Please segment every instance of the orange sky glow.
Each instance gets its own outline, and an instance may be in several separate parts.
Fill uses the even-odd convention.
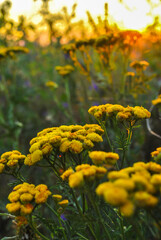
[[[161,11],[161,5],[160,0],[150,0],[154,5],[149,4],[146,0],[123,0],[124,5],[119,2],[119,0],[78,0],[50,0],[50,8],[51,12],[56,12],[61,10],[63,6],[67,6],[70,13],[73,4],[77,2],[76,16],[75,21],[77,20],[84,19],[85,22],[87,19],[86,11],[89,10],[93,18],[100,16],[104,14],[104,3],[107,2],[109,7],[109,11],[110,21],[112,23],[116,22],[118,26],[122,29],[127,29],[144,30],[146,26],[153,23],[153,16],[159,14]],[[20,0],[12,0],[12,8],[10,12],[11,18],[17,21],[18,16],[24,14],[29,20],[32,17],[33,22],[37,23],[40,21],[40,17],[38,17],[36,13],[37,13],[41,5],[41,0],[37,0],[35,3],[33,0],[28,0],[24,1]],[[4,0],[0,0],[1,4]]]

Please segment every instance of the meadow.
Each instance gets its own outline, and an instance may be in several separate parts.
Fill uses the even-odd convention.
[[[19,21],[15,22],[9,18],[11,2],[7,0],[0,4],[0,156],[0,236],[1,240],[13,239],[18,240],[36,240],[40,239],[51,240],[161,240],[161,130],[160,126],[161,114],[161,66],[160,57],[161,45],[160,24],[156,16],[153,24],[147,27],[144,32],[133,30],[122,30],[115,24],[111,25],[108,20],[108,3],[102,6],[103,17],[99,17],[95,20],[88,11],[88,26],[82,21],[74,22],[76,7],[75,3],[70,13],[65,6],[60,13],[51,13],[48,8],[48,1],[43,0],[39,14],[42,16],[41,28],[27,21],[24,16],[19,16]]]

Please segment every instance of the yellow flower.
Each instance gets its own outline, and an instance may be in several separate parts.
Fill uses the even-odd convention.
[[[20,194],[16,191],[14,191],[10,193],[8,197],[9,201],[12,202],[17,202],[19,200],[20,196]]]
[[[57,88],[58,87],[57,83],[56,83],[52,81],[48,81],[44,84],[48,87],[53,88]]]
[[[80,171],[84,169],[90,168],[91,165],[87,164],[80,164],[82,165],[77,165],[75,168],[76,171]]]
[[[31,166],[32,165],[31,154],[28,154],[25,159],[24,162],[25,165]]]
[[[126,201],[128,202],[125,202],[125,204],[121,206],[119,207],[121,208],[119,208],[122,215],[126,217],[129,217],[133,215],[135,208],[134,204],[130,201]]]
[[[32,204],[28,203],[24,205],[21,205],[21,214],[24,215],[29,215],[32,211],[34,207]]]
[[[114,186],[113,185],[111,182],[105,182],[103,183],[102,183],[99,185],[98,186],[96,189],[97,196],[98,195],[103,196],[104,192],[108,189]]]
[[[38,142],[34,143],[33,143],[30,148],[29,151],[30,153],[34,153],[33,152],[40,149],[40,143]]]
[[[127,190],[128,191],[130,191],[134,189],[135,187],[134,181],[130,179],[120,179],[122,178],[118,179],[115,181],[114,180],[114,185],[118,187],[121,187]]]
[[[126,203],[128,198],[128,194],[126,190],[122,188],[113,186],[106,190],[103,194],[104,200],[114,206],[120,206]]]
[[[155,185],[161,185],[161,174],[154,174],[151,178],[151,183]]]
[[[89,148],[93,148],[94,146],[94,145],[91,140],[87,139],[84,139],[83,146],[86,150],[86,147],[88,149]]]
[[[75,153],[79,153],[83,150],[83,146],[81,142],[76,140],[72,140],[70,146],[70,151]]]
[[[67,140],[65,141],[63,141],[60,146],[59,148],[60,152],[67,152],[69,149],[71,142]]]
[[[111,164],[115,164],[118,159],[119,159],[119,155],[116,153],[111,152],[97,151],[93,151],[89,153],[89,157],[91,158],[93,163],[97,165],[101,165],[102,163]]]
[[[32,164],[34,164],[41,160],[43,156],[43,154],[41,150],[37,150],[35,151],[31,154],[31,158]]]
[[[62,180],[67,181],[70,175],[74,173],[73,169],[71,168],[67,169],[61,176]]]
[[[147,169],[150,171],[158,173],[161,173],[161,165],[158,164],[154,162],[148,162],[147,165]]]
[[[128,179],[129,177],[129,176],[126,172],[120,171],[113,171],[108,173],[108,178],[111,180],[120,179],[118,178]]]
[[[57,203],[60,205],[60,206],[64,208],[67,207],[67,206],[69,202],[67,199],[65,199]]]
[[[36,192],[35,198],[35,202],[38,204],[41,204],[46,202],[49,195],[51,195],[51,192],[48,190],[40,192]]]
[[[56,194],[52,195],[52,196],[55,202],[60,202],[62,198],[62,196],[58,194]]]
[[[156,98],[158,99],[152,100],[152,104],[155,105],[161,104],[161,94]]]
[[[18,160],[10,160],[7,162],[7,166],[11,168],[16,166],[18,164]]]
[[[69,178],[69,186],[72,188],[78,188],[83,186],[84,182],[83,174],[80,170],[79,172],[76,172],[70,175]]]
[[[86,137],[87,139],[92,141],[93,142],[103,142],[103,140],[101,136],[99,134],[95,133],[89,133]]]
[[[33,197],[33,195],[29,193],[23,193],[20,197],[21,202],[28,202],[32,201]]]
[[[2,173],[5,166],[4,164],[0,163],[0,173]]]
[[[53,148],[51,144],[47,143],[43,145],[41,149],[42,153],[45,155],[46,155],[52,152]]]
[[[41,192],[43,192],[47,190],[49,188],[44,184],[40,184],[36,186],[35,189]]]
[[[95,179],[96,169],[91,166],[90,168],[83,169],[82,171],[84,179],[87,180],[91,181]]]
[[[103,176],[107,173],[107,169],[103,167],[97,167],[96,170],[96,175],[95,173],[96,178],[100,178],[105,177]]]
[[[155,207],[153,206],[157,205],[158,201],[158,199],[147,192],[143,191],[139,191],[135,193],[134,196],[136,203],[139,207]]]
[[[14,214],[19,211],[21,206],[20,202],[12,202],[14,203],[10,203],[6,205],[6,207],[8,211],[9,212]]]

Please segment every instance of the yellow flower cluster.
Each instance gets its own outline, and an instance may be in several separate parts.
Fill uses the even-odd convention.
[[[66,65],[64,66],[56,66],[55,69],[60,75],[65,76],[69,74],[74,71],[74,67],[70,65]]]
[[[96,165],[100,165],[104,164],[113,165],[116,163],[119,158],[119,155],[116,153],[111,152],[97,151],[91,151],[93,152],[89,152],[89,156],[92,160],[92,162]]]
[[[70,168],[64,172],[61,176],[62,180],[68,181],[70,187],[73,188],[78,188],[82,187],[85,183],[86,182],[92,181],[96,179],[104,177],[104,176],[107,172],[107,169],[103,167],[98,167],[93,165],[85,164],[80,164],[82,165],[77,165],[75,169],[76,170],[74,173],[73,169]]]
[[[115,117],[119,121],[125,121],[123,120],[130,122],[137,121],[135,120],[150,118],[151,114],[148,110],[141,106],[137,106],[133,107],[130,106],[124,107],[120,105],[116,104],[104,104],[106,105],[93,106],[88,110],[89,114],[93,115],[96,119],[100,121],[104,118]]]
[[[158,96],[156,99],[152,100],[152,104],[155,105],[161,104],[161,94],[159,95]]]
[[[14,187],[12,192],[9,194],[8,198],[11,203],[7,204],[6,206],[7,210],[11,213],[19,216],[23,215],[27,215],[31,213],[33,211],[35,204],[41,204],[46,202],[48,197],[51,193],[48,189],[46,185],[42,184],[40,184],[36,186],[32,184],[24,183],[22,184],[20,184]]]
[[[151,152],[151,155],[154,160],[157,161],[161,160],[161,147],[160,147],[155,150],[156,151]]]
[[[58,204],[60,207],[65,208],[66,208],[69,202],[67,199],[62,200],[62,195],[56,194],[55,194],[51,196],[53,197],[53,198],[57,205]]]
[[[120,211],[123,215],[127,217],[131,216],[134,212],[136,208],[142,208],[155,207],[158,203],[161,190],[161,166],[154,162],[150,162],[146,163],[142,162],[136,162],[132,167],[128,167],[123,169],[119,171],[112,171],[108,173],[108,177],[109,181],[101,184],[96,188],[96,192],[98,195],[103,197],[106,202],[116,207],[119,207]]]
[[[130,68],[131,67],[137,70],[145,70],[149,65],[149,63],[147,61],[143,60],[141,61],[134,61],[130,64]]]
[[[29,51],[29,49],[24,47],[18,46],[13,46],[11,47],[1,47],[0,50],[0,59],[2,59],[8,56],[13,57],[14,57],[14,54],[17,53],[28,53]]]
[[[29,150],[30,154],[28,154],[24,162],[24,164],[28,165],[32,165],[36,163],[42,159],[44,155],[49,155],[54,149],[63,153],[67,152],[71,152],[76,154],[81,153],[84,149],[88,149],[93,148],[95,142],[102,142],[103,140],[101,135],[102,135],[104,131],[99,125],[95,124],[87,124],[83,126],[79,125],[71,125],[69,126],[63,125],[59,127],[54,127],[45,129],[37,134],[37,137],[33,138],[30,142],[31,146]]]
[[[19,165],[23,164],[24,160],[26,157],[26,156],[21,154],[19,151],[15,150],[7,152],[6,152],[1,155],[0,162],[0,173],[4,172],[2,171],[4,170],[8,170],[13,169],[19,166]]]

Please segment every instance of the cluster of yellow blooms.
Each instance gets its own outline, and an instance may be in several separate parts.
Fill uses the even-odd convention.
[[[159,95],[158,96],[156,99],[152,100],[152,104],[155,105],[161,104],[161,94]]]
[[[89,152],[89,156],[94,164],[97,165],[107,164],[108,165],[114,165],[117,161],[119,159],[119,155],[116,153],[111,152],[97,151],[91,151],[93,152]]]
[[[103,118],[116,117],[117,120],[120,121],[134,122],[138,120],[143,119],[150,118],[151,114],[148,110],[141,106],[137,106],[133,107],[130,106],[124,107],[120,105],[116,104],[104,104],[106,105],[93,106],[88,110],[89,114],[93,115],[97,120],[101,121]]]
[[[119,207],[120,212],[127,217],[131,216],[134,212],[136,208],[143,208],[154,207],[158,205],[161,188],[161,165],[154,162],[150,162],[146,163],[142,162],[136,162],[132,167],[128,167],[123,169],[119,171],[112,171],[108,173],[108,177],[109,181],[101,184],[96,188],[96,192],[98,195],[103,197],[105,201],[115,207]]]
[[[19,46],[13,46],[11,47],[1,47],[0,50],[0,59],[2,59],[8,56],[13,57],[15,53],[27,53],[29,52],[28,48],[23,47]]]
[[[67,181],[68,181],[70,187],[73,188],[78,188],[82,187],[85,183],[86,182],[92,181],[96,179],[98,179],[104,177],[107,172],[107,169],[104,167],[99,167],[94,165],[84,164],[80,164],[82,165],[77,165],[75,168],[75,173],[74,170],[71,168],[70,168],[64,172],[61,176],[62,180]]]
[[[54,200],[57,205],[63,208],[66,208],[69,202],[67,199],[62,200],[62,195],[56,194],[52,195],[52,196]]]
[[[49,195],[51,195],[51,193],[48,189],[46,185],[42,184],[40,184],[36,186],[32,184],[29,184],[25,182],[22,184],[20,184],[14,187],[12,192],[9,194],[8,198],[11,203],[7,204],[6,207],[9,212],[18,216],[24,215],[28,215],[29,214],[33,211],[35,204],[41,204],[46,202]]]
[[[19,151],[15,150],[7,152],[6,152],[1,155],[0,162],[0,173],[4,172],[3,171],[3,170],[7,170],[14,169],[20,165],[23,164],[24,160],[26,157],[26,156],[21,154]]]
[[[70,65],[67,65],[63,66],[56,66],[55,69],[60,75],[64,76],[68,75],[72,72],[74,71],[74,67]]]
[[[145,70],[149,65],[149,63],[147,61],[143,60],[139,61],[134,61],[130,64],[130,68],[131,67],[137,70],[137,71],[141,70]]]
[[[29,150],[30,154],[28,154],[24,162],[25,165],[29,165],[29,166],[34,164],[42,159],[44,155],[48,155],[54,150],[59,151],[62,153],[71,152],[76,154],[80,153],[85,149],[89,149],[94,147],[94,143],[97,142],[102,142],[103,140],[101,135],[105,132],[104,131],[99,125],[95,124],[87,124],[83,126],[79,125],[68,125],[70,126],[63,125],[59,127],[54,127],[45,129],[37,134],[37,137],[33,138],[30,142],[31,146]]]
[[[154,160],[157,161],[161,160],[161,147],[158,147],[155,151],[151,152],[151,155]]]

